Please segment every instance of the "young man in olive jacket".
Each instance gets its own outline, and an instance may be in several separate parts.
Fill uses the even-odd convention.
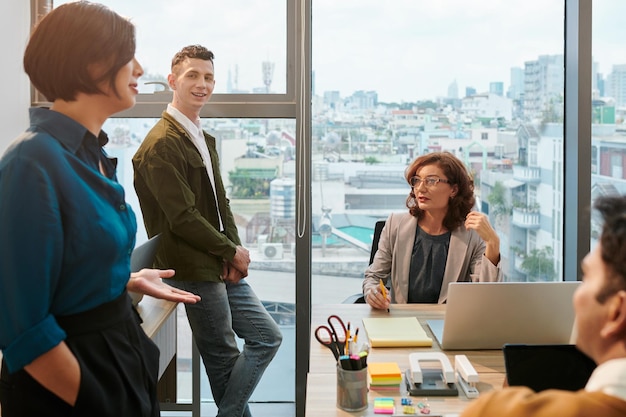
[[[250,416],[248,401],[266,368],[275,355],[281,343],[282,335],[277,325],[244,279],[248,275],[249,253],[241,244],[237,228],[221,178],[215,138],[201,129],[199,113],[210,97],[215,87],[213,53],[202,46],[192,45],[184,48],[173,57],[168,83],[173,92],[173,99],[160,119],[148,134],[132,160],[135,172],[134,182],[149,237],[161,233],[161,240],[155,266],[176,269],[176,279],[169,284],[201,296],[201,302],[186,308],[188,319],[207,372],[219,416]],[[241,352],[237,345],[235,335],[246,341]]]

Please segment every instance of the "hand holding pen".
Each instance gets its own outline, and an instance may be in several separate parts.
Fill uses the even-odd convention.
[[[383,281],[379,279],[379,284],[378,288],[370,287],[366,294],[365,298],[367,303],[371,306],[377,309],[386,309],[389,313],[390,298],[389,293],[384,285]]]

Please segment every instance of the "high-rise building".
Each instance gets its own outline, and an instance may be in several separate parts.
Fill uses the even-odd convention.
[[[448,86],[447,98],[452,99],[457,99],[459,98],[458,89],[458,85],[456,79]]]
[[[626,106],[626,64],[622,64],[618,65],[614,65],[610,74],[608,75],[605,87],[605,94],[610,97],[614,98],[616,107],[621,107]]]
[[[325,91],[323,95],[323,99],[324,105],[331,109],[336,109],[341,101],[340,91],[333,90],[335,91]]]
[[[346,101],[349,108],[364,109],[370,109],[375,108],[378,103],[378,95],[376,91],[366,91],[360,90],[353,93]]]
[[[524,117],[528,120],[535,120],[556,121],[563,114],[552,114],[564,106],[558,104],[563,102],[564,80],[565,80],[564,71],[564,56],[562,55],[545,55],[539,56],[537,60],[525,62],[524,75],[524,94],[523,111]],[[546,115],[550,115],[551,118],[546,119]]]
[[[492,94],[497,95],[502,97],[504,94],[504,86],[503,82],[490,82],[489,87],[489,93]]]
[[[604,97],[606,92],[605,85],[605,80],[602,74],[598,73],[596,77],[596,81],[598,94],[598,97]]]
[[[524,91],[524,70],[520,67],[512,67],[510,70],[510,85],[507,93],[507,97],[513,100],[520,100],[523,95]]]

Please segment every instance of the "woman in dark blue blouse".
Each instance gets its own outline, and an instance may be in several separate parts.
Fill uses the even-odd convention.
[[[135,215],[126,203],[122,186],[117,182],[115,160],[107,157],[102,148],[108,139],[101,128],[108,116],[134,106],[138,79],[144,71],[135,58],[135,28],[130,22],[102,5],[84,2],[61,5],[44,17],[33,33],[25,52],[24,67],[33,84],[52,104],[51,109],[35,108],[30,109],[30,126],[9,148],[0,160],[0,346],[3,352],[0,400],[3,415],[63,416],[68,415],[159,416],[156,388],[159,351],[142,330],[126,289],[176,301],[196,303],[198,297],[166,285],[161,279],[173,276],[175,271],[144,270],[131,276],[129,258],[135,243],[136,225]]]

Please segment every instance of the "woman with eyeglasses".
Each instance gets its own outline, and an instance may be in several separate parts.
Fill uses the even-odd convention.
[[[411,190],[406,201],[408,212],[391,214],[386,220],[372,264],[366,269],[363,290],[366,302],[376,309],[387,309],[390,303],[442,303],[446,302],[448,283],[456,281],[497,281],[501,279],[499,238],[485,214],[472,210],[475,204],[473,182],[463,163],[450,152],[435,152],[420,156],[412,162],[404,173]],[[391,290],[384,295],[380,287],[381,279]]]

